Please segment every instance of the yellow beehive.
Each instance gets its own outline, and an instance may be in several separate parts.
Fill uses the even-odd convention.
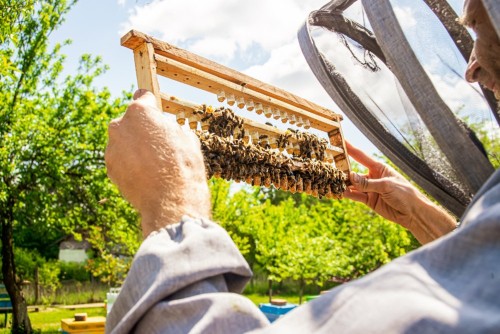
[[[61,319],[61,326],[63,333],[74,334],[101,334],[105,332],[105,326],[106,318],[101,316],[96,317],[89,317],[84,321],[77,321],[73,318],[67,319]]]

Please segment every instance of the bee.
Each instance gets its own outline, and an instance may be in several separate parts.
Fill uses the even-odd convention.
[[[333,194],[332,194],[330,186],[328,185],[329,186],[325,187],[325,194],[324,194],[326,198],[332,198],[333,196]]]
[[[262,134],[264,135],[259,135],[259,145],[264,148],[266,148],[270,145],[268,145],[269,141],[268,139],[268,135]],[[266,153],[268,153],[267,150]]]
[[[304,179],[303,182],[304,188],[304,192],[310,195],[311,193],[312,195],[312,189],[311,180],[309,179]]]
[[[269,173],[267,173],[264,178],[264,186],[268,188],[270,187],[272,182],[271,181],[271,177]]]
[[[213,177],[217,178],[221,178],[222,177],[222,173],[217,171],[214,171],[213,173]]]
[[[299,176],[301,175],[297,176],[296,185],[296,191],[300,193],[303,192],[303,180],[301,176]]]
[[[312,190],[311,194],[315,197],[319,197],[318,192],[318,185],[316,184],[312,184]]]
[[[244,143],[247,144],[250,142],[250,136],[247,132],[243,132],[243,138],[242,138]]]
[[[253,185],[256,186],[260,186],[261,184],[261,176],[257,174],[253,176]]]
[[[296,191],[296,180],[293,174],[288,176],[288,191],[292,193],[295,193]]]
[[[280,188],[285,191],[288,190],[288,179],[286,174],[282,174],[280,178]]]

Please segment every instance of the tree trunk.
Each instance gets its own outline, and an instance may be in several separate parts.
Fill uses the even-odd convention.
[[[304,279],[300,279],[299,288],[299,305],[303,304],[302,303],[304,290]]]
[[[39,275],[39,270],[38,265],[35,269],[35,305],[37,305],[39,304],[40,296],[40,292]]]
[[[271,303],[272,299],[272,293],[273,295],[272,288],[272,280],[268,279],[268,289],[269,303]]]
[[[27,305],[21,290],[21,285],[16,283],[16,275],[14,259],[13,244],[13,217],[12,208],[14,203],[7,203],[5,213],[7,213],[2,220],[2,233],[1,237],[2,241],[2,271],[5,287],[9,295],[12,302],[12,312],[13,318],[12,333],[31,333],[32,330],[30,321],[27,310]]]

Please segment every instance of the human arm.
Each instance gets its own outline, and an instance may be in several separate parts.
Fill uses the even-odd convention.
[[[111,122],[109,126],[109,140],[105,156],[109,176],[124,196],[140,213],[144,240],[135,257],[119,295],[106,321],[106,332],[115,334],[132,332],[145,333],[177,333],[194,332],[227,333],[243,332],[268,325],[265,317],[251,301],[239,295],[252,273],[247,263],[226,231],[216,223],[210,221],[210,199],[200,144],[195,134],[183,130],[156,107],[156,101],[152,93],[139,89],[134,95],[134,99],[123,116]]]
[[[116,184],[123,195],[140,213],[143,236],[147,236],[152,232],[171,224],[178,223],[186,213],[194,218],[210,218],[210,199],[203,159],[199,141],[193,132],[185,133],[178,124],[166,117],[158,108],[153,94],[145,90],[138,90],[134,95],[134,99],[123,116],[111,122],[108,129],[109,139],[105,155],[108,176]]]
[[[368,172],[365,176],[351,171],[350,180],[352,184],[344,193],[345,197],[365,204],[383,217],[397,223],[406,228],[413,234],[420,243],[424,244],[442,236],[455,229],[456,225],[456,219],[440,207],[432,202],[391,167],[375,160],[360,150],[347,143],[348,154],[356,161],[368,168]]]

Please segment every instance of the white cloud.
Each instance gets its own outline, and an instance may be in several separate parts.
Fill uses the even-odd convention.
[[[126,0],[117,0],[118,5],[123,6],[121,7],[125,6]]]
[[[217,37],[206,37],[206,38],[195,40],[189,47],[190,51],[197,54],[204,55],[212,56],[225,62],[229,62],[234,56],[237,50],[237,41],[230,40],[225,38]]]
[[[208,57],[221,57],[225,60],[235,57],[238,51],[242,53],[251,52],[251,48],[261,48],[268,52],[295,39],[297,29],[306,18],[309,12],[322,6],[326,0],[315,0],[306,2],[299,0],[275,0],[271,1],[263,0],[246,1],[230,0],[209,0],[205,1],[191,0],[177,0],[163,1],[157,0],[148,4],[134,7],[127,22],[122,24],[121,35],[132,28],[152,35],[169,42],[194,51],[191,47],[195,48],[201,55]]]
[[[150,3],[135,5],[127,21],[122,24],[121,34],[133,28],[203,56],[230,66],[258,79],[289,91],[338,112],[338,108],[329,97],[313,75],[300,49],[296,36],[297,30],[311,11],[319,8],[328,1],[324,0],[303,1],[299,0],[259,0],[249,1],[227,0],[155,0]],[[393,77],[388,73],[369,74],[348,54],[344,54],[343,58],[335,63],[338,68],[367,102],[367,93],[387,112],[402,110],[398,89],[395,86]],[[417,27],[416,12],[407,2],[399,7],[395,7],[395,13],[404,30],[413,30]],[[463,91],[462,83],[433,78],[437,87],[445,96],[457,96],[456,91]],[[325,48],[338,57],[339,53],[346,53],[345,48],[335,44]],[[352,8],[352,14],[361,23],[363,12],[358,8]],[[458,96],[447,101],[455,108],[465,96]],[[332,33],[320,37],[317,41],[335,38]],[[394,116],[393,121],[402,116]]]
[[[245,70],[245,74],[258,78],[262,81],[271,83],[282,88],[304,97],[304,88],[309,87],[312,79],[315,79],[308,66],[301,51],[297,41],[293,41],[276,48],[271,51],[269,59],[263,64],[255,65]]]

